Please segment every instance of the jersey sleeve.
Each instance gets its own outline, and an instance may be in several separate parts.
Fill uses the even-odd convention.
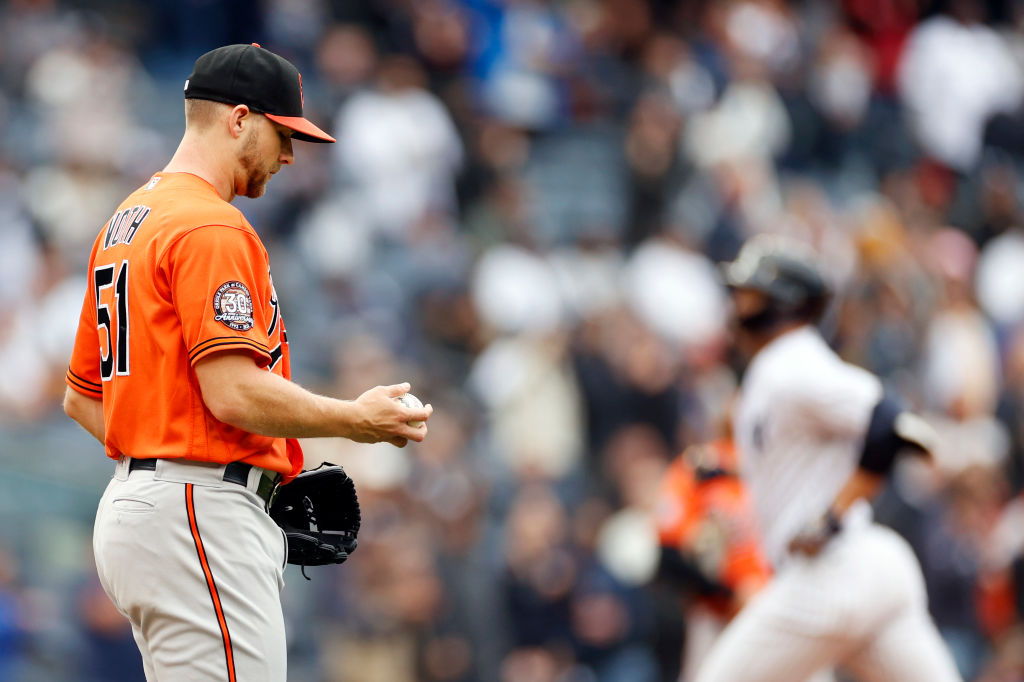
[[[88,397],[102,400],[101,365],[101,352],[97,327],[97,312],[95,294],[90,275],[81,313],[71,358],[65,379],[68,386]]]
[[[271,289],[268,256],[256,236],[238,227],[211,225],[189,231],[168,248],[164,263],[175,309],[180,321],[183,338],[191,365],[214,353],[230,350],[247,350],[262,367],[271,362],[266,315]]]
[[[803,376],[804,380],[791,387],[803,418],[824,432],[847,438],[858,438],[864,435],[872,411],[882,394],[882,386],[879,379],[866,370],[848,363],[838,361],[818,367],[811,367]]]

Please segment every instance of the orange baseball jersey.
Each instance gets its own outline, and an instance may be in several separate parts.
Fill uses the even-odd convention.
[[[742,585],[759,586],[768,581],[770,568],[761,550],[748,494],[741,480],[733,473],[736,459],[733,443],[722,440],[694,447],[671,464],[662,480],[656,504],[656,522],[660,543],[696,557],[709,575],[725,586],[736,589]],[[701,480],[692,461],[699,461],[701,467],[718,472]]]
[[[252,434],[217,420],[205,406],[193,367],[205,356],[230,350],[250,352],[259,365],[285,378],[290,378],[287,336],[269,270],[269,257],[260,239],[241,212],[220,197],[211,184],[189,173],[160,173],[126,199],[98,235],[90,257],[88,285],[66,382],[76,391],[103,402],[107,456],[165,457],[224,463],[241,460],[283,474],[287,480],[301,472],[303,456],[297,441]]]

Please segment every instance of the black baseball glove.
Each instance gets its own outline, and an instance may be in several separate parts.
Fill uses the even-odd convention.
[[[285,531],[288,544],[288,563],[303,566],[313,566],[343,563],[356,548],[361,519],[360,509],[354,483],[341,466],[326,463],[319,468],[302,473],[287,485],[279,487],[269,506],[270,517]]]

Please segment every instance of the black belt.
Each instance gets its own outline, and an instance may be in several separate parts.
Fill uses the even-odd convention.
[[[248,488],[248,477],[253,465],[237,461],[226,464],[223,476],[224,481],[234,483]],[[280,474],[263,470],[256,493],[265,503],[269,502],[281,478]],[[158,458],[130,458],[129,471],[140,470],[156,470]]]

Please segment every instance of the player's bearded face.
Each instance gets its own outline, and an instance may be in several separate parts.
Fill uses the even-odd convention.
[[[756,353],[762,341],[761,332],[757,325],[751,323],[759,320],[765,313],[767,306],[767,301],[763,295],[753,290],[739,289],[732,291],[733,315],[731,326],[734,342],[738,350],[744,355],[750,357]]]
[[[239,161],[243,169],[245,185],[239,188],[238,193],[250,198],[257,198],[263,195],[271,175],[281,168],[276,154],[272,160],[264,148],[263,139],[257,127],[251,127],[239,157]]]

